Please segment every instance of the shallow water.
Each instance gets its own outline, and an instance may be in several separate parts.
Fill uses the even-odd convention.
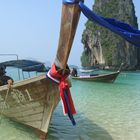
[[[140,73],[136,72],[129,72],[125,73],[123,72],[118,77],[114,84],[102,83],[90,82],[78,81],[72,80],[72,86],[71,90],[77,113],[78,114],[74,116],[77,124],[76,126],[72,126],[71,122],[67,117],[63,116],[61,105],[61,102],[56,109],[53,115],[48,135],[47,140],[140,140],[140,80]],[[32,130],[23,125],[11,121],[7,119],[3,119],[0,128],[0,140],[38,140],[38,139]]]

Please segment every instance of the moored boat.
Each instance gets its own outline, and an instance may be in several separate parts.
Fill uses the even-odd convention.
[[[72,79],[86,81],[91,81],[102,82],[106,82],[113,83],[117,77],[119,75],[120,71],[116,71],[118,72],[114,72],[109,74],[97,74],[85,75],[74,77],[72,75]]]
[[[91,81],[102,82],[106,82],[113,83],[114,82],[121,71],[123,64],[123,62],[120,66],[120,69],[119,67],[118,71],[106,74],[94,74],[86,75],[76,76],[72,76],[71,75],[72,79],[86,81]]]
[[[58,103],[60,98],[59,96],[57,84],[48,79],[46,79],[46,75],[41,75],[36,77],[17,82],[13,83],[15,84],[10,88],[6,85],[0,87],[0,113],[5,116],[13,120],[27,125],[35,129],[40,134],[42,135],[38,136],[42,139],[48,131],[49,123],[51,119],[52,114],[55,108]]]
[[[54,110],[60,100],[59,94],[60,90],[58,86],[60,84],[49,78],[50,74],[47,78],[45,74],[38,76],[17,82],[12,83],[7,81],[7,85],[0,86],[0,115],[3,115],[13,120],[21,123],[31,127],[36,131],[39,136],[40,140],[44,140],[48,131],[50,121]],[[65,80],[68,75],[69,75],[70,71],[67,65],[67,63],[72,45],[75,33],[79,19],[80,13],[79,5],[75,4],[71,5],[63,4],[62,9],[62,13],[61,26],[59,42],[58,48],[54,64],[55,67],[58,72],[56,73],[60,76],[61,75],[63,80],[62,82],[66,84],[66,88],[68,88],[68,86]],[[68,115],[71,119],[72,118],[71,113],[69,116],[69,105],[65,104],[67,105]],[[73,112],[76,111],[72,107]],[[73,124],[75,123],[72,119]]]
[[[45,139],[46,133],[47,135],[49,125],[53,111],[58,103],[60,98],[59,95],[59,91],[58,84],[64,84],[61,88],[65,85],[65,79],[70,72],[68,68],[67,63],[69,56],[74,37],[78,22],[80,14],[80,8],[81,9],[84,14],[88,14],[88,18],[93,19],[93,18],[102,25],[108,28],[110,27],[112,31],[119,34],[127,40],[136,45],[140,44],[136,30],[131,28],[127,28],[130,26],[120,26],[123,23],[117,22],[120,24],[118,27],[120,28],[113,28],[119,24],[114,20],[108,19],[104,22],[105,18],[99,17],[93,13],[83,4],[83,0],[63,0],[64,2],[62,10],[62,18],[59,43],[56,58],[53,66],[49,74],[52,74],[53,71],[53,75],[48,75],[49,78],[46,78],[46,75],[39,76],[19,82],[15,82],[12,86],[10,82],[6,85],[0,87],[0,99],[1,103],[0,110],[1,115],[4,115],[10,118],[19,122],[27,125],[37,130],[40,136],[40,139]],[[53,78],[56,76],[58,78],[54,79],[59,83],[54,83]],[[61,81],[57,80],[61,77]],[[79,1],[81,6],[79,8]],[[115,74],[117,76],[119,72]],[[128,33],[125,31],[129,31]],[[52,79],[48,79],[52,77]],[[111,22],[113,25],[112,27]],[[69,105],[68,106],[69,109]]]

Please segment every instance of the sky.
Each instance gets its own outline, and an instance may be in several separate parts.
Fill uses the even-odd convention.
[[[20,59],[29,59],[38,60],[46,63],[47,61],[54,62],[58,44],[60,27],[61,17],[62,0],[0,0],[0,54],[17,54]],[[80,59],[83,50],[83,46],[81,42],[82,33],[85,28],[85,24],[88,19],[82,14],[81,14],[79,22],[76,33],[71,51],[68,62],[68,64],[72,65],[76,65],[81,66]],[[135,7],[136,15],[138,19],[138,23],[140,28],[140,0],[133,0]],[[9,57],[7,56],[0,56],[0,61],[11,59],[16,59],[15,55]],[[91,10],[94,0],[85,0],[85,3]]]

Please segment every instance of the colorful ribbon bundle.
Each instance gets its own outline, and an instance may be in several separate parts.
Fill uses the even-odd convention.
[[[55,65],[54,63],[52,66],[52,67],[47,74],[47,78],[48,77],[59,84],[59,87],[60,95],[62,103],[64,115],[67,115],[67,113],[69,117],[72,122],[73,125],[77,124],[76,123],[73,117],[73,114],[76,114],[76,112],[73,102],[70,91],[69,86],[67,80],[66,80],[69,75],[69,73],[67,74],[63,74],[65,75],[59,73]]]

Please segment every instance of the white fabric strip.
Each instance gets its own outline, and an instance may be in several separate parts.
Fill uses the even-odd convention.
[[[61,82],[60,81],[54,78],[50,75],[51,70],[49,70],[47,74],[48,77],[57,83]]]

